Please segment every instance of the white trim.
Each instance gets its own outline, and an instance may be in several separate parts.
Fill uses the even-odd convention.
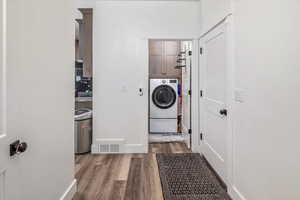
[[[213,26],[208,30],[206,32],[202,33],[199,39],[200,39],[206,36],[206,35],[214,30],[225,22],[226,22],[227,18],[231,16],[233,14],[230,13],[227,15]]]
[[[146,96],[145,94],[146,98],[147,106],[146,105],[147,113],[147,126],[143,141],[144,141],[146,152],[147,154],[149,151],[149,143],[150,125],[150,90],[150,69],[149,65],[150,61],[149,51],[150,45],[149,47],[150,39],[148,38],[145,39],[146,43],[146,49],[144,49],[146,54],[146,60],[147,58],[145,65],[146,63],[147,69],[147,75],[146,80],[147,78],[146,85]]]
[[[233,200],[248,200],[241,194],[240,190],[239,192],[235,185],[232,185],[232,186],[228,188],[228,192],[230,196]]]
[[[72,200],[74,196],[77,191],[77,181],[75,178],[66,190],[60,199],[61,200]]]
[[[192,95],[191,104],[191,116],[192,142],[192,152],[200,152],[200,146],[199,142],[200,128],[199,104],[200,99],[199,86],[200,75],[199,72],[199,53],[200,55],[199,49],[200,47],[198,38],[193,40],[192,49],[193,47],[192,54],[192,58],[191,77],[192,77],[191,84]]]
[[[0,170],[0,200],[4,200],[8,199],[6,197],[6,189],[5,191],[6,187],[6,169],[2,170]]]
[[[227,63],[228,67],[227,72],[228,70],[227,77],[227,86],[228,84],[227,93],[227,107],[230,113],[227,117],[228,123],[228,128],[227,149],[227,157],[228,161],[227,166],[227,181],[228,181],[227,185],[229,189],[229,191],[237,191],[237,190],[234,185],[234,135],[233,131],[234,115],[234,76],[235,78],[234,71],[234,42],[233,21],[233,16],[231,15],[226,18],[225,22],[227,27],[227,58],[228,56]],[[235,196],[237,195],[233,195],[231,196]]]
[[[197,37],[191,38],[177,38],[169,37],[171,38],[155,37],[148,37],[150,38],[145,38],[147,41],[152,40],[166,40],[187,41],[192,41],[192,66],[191,71],[192,81],[191,90],[193,91],[191,109],[192,114],[191,119],[192,124],[191,127],[193,133],[191,138],[192,142],[192,152],[199,152],[198,136],[199,130],[199,120],[198,122],[199,117],[198,106],[199,106],[198,101],[199,103],[199,88],[198,90],[199,83],[198,85],[199,77],[198,69],[199,49],[198,39]],[[147,57],[149,61],[149,47],[147,44]],[[148,151],[148,133],[149,135],[148,131],[146,136],[147,140],[146,142],[147,146],[147,153]],[[149,80],[148,82],[148,89],[149,87]],[[148,68],[149,70],[149,66],[148,64]],[[148,76],[149,78],[149,73]],[[147,102],[149,101],[148,99]]]
[[[123,144],[125,141],[125,139],[121,138],[101,138],[101,139],[99,138],[95,140],[97,144],[98,143],[118,143]]]
[[[135,153],[148,153],[148,145],[147,143],[143,144],[123,144],[121,143],[125,141],[122,139],[103,139],[105,140],[99,139],[99,140],[97,139],[98,142],[92,144],[92,154],[110,154]],[[119,144],[120,146],[120,151],[118,152],[100,152],[100,148],[99,145],[102,144],[108,144],[106,145],[115,144]]]
[[[146,144],[126,144],[125,147],[125,152],[128,153],[148,153],[148,145]]]
[[[2,15],[2,21],[0,22],[2,27],[2,39],[1,37],[2,42],[2,46],[0,47],[2,52],[2,55],[0,55],[2,57],[1,70],[0,74],[1,78],[0,77],[1,82],[0,95],[1,100],[0,101],[1,105],[0,106],[2,113],[0,113],[1,116],[2,114],[2,119],[0,127],[0,136],[5,137],[7,133],[7,83],[6,77],[7,65],[7,0],[3,0],[2,3],[2,11],[1,9]]]
[[[234,14],[231,15],[226,18],[226,22],[228,31],[228,50],[227,54],[229,58],[228,60],[229,72],[228,82],[229,86],[230,94],[228,101],[228,109],[232,112],[228,116],[228,126],[229,133],[228,144],[228,165],[229,163],[228,170],[228,192],[232,198],[232,199],[237,200],[247,200],[245,196],[239,190],[235,182],[236,178],[236,165],[235,154],[236,150],[234,145],[236,140],[236,134],[234,131],[234,126],[235,106],[234,94],[235,88],[234,84],[235,76],[235,39],[234,41],[235,35],[235,31]],[[232,13],[234,10],[234,5],[231,1],[231,7]]]

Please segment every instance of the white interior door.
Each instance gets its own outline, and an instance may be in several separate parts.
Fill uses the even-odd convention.
[[[19,191],[20,191],[19,183],[17,178],[18,174],[16,170],[12,169],[11,164],[12,159],[9,155],[9,145],[14,138],[15,137],[12,132],[7,132],[7,94],[6,90],[7,90],[7,55],[7,4],[6,0],[0,0],[0,200],[17,199],[21,199]]]
[[[61,199],[66,200],[71,198],[72,194],[65,191],[73,190],[75,184],[74,177],[74,79],[74,42],[73,3],[69,0],[65,0],[62,4],[61,0],[49,0],[45,1],[35,0],[24,1],[20,0],[0,0],[0,200],[29,200],[39,199],[48,200]],[[19,141],[28,143],[28,147],[24,153],[19,149],[20,154],[10,155],[10,144]]]
[[[201,103],[200,108],[201,118],[202,146],[202,150],[203,154],[225,183],[227,180],[227,175],[226,175],[228,163],[227,152],[228,133],[227,110],[228,71],[227,56],[227,24],[222,24],[213,30],[200,39],[200,44],[202,48],[202,53],[200,57],[200,73],[201,79],[200,87],[203,92],[202,97],[200,100]]]
[[[186,65],[187,66],[182,69],[182,131],[184,135],[185,141],[189,148],[190,148],[191,140],[191,136],[189,132],[191,128],[191,93],[190,95],[191,89],[191,75],[192,59],[192,55],[189,55],[189,52],[192,52],[191,42],[182,42],[182,43],[185,47],[184,46],[186,53]]]

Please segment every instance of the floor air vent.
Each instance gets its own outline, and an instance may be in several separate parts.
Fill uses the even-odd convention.
[[[119,153],[120,151],[120,149],[119,144],[111,144],[110,147],[110,152]]]
[[[125,140],[120,140],[114,141],[116,140],[110,141],[104,141],[100,140],[102,141],[97,141],[98,144],[94,144],[92,149],[92,153],[119,153],[123,151],[124,141]]]
[[[109,146],[111,145],[107,144],[99,144],[99,150],[102,154],[102,152],[105,153],[109,153],[110,151],[110,147]]]

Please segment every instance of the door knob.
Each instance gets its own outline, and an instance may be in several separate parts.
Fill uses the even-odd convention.
[[[19,144],[18,148],[18,152],[21,153],[25,152],[27,150],[27,146],[28,146],[26,142],[23,142]]]
[[[24,152],[26,151],[28,146],[27,143],[23,142],[22,143],[18,140],[16,141],[11,144],[10,145],[10,156],[14,156],[15,154],[19,154]]]
[[[224,116],[227,116],[227,110],[226,109],[222,109],[222,111],[221,109],[219,113]]]

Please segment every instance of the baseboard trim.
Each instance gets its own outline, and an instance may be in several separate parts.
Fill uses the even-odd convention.
[[[233,184],[232,186],[228,188],[228,192],[232,199],[235,200],[247,200],[239,191]]]
[[[124,139],[108,139],[102,140],[98,139],[97,138],[96,143],[92,144],[92,154],[111,154],[138,153],[148,153],[148,145],[146,144],[126,144]],[[108,146],[106,150],[106,151],[101,150],[100,145],[109,145],[111,144],[119,144],[120,146],[119,151],[112,151],[108,150],[111,148]]]
[[[125,144],[125,139],[121,138],[99,138],[95,140],[95,141],[92,145],[92,153],[95,154],[115,154],[122,153],[124,152]]]
[[[202,156],[203,160],[204,160],[208,167],[213,173],[218,180],[221,185],[223,188],[224,189],[228,192],[228,187],[225,181],[225,180],[222,179],[222,178],[212,166],[203,154]]]
[[[77,181],[75,178],[66,190],[60,199],[61,200],[72,200],[74,196],[77,191]]]
[[[146,153],[148,152],[147,145],[141,144],[126,144],[125,147],[125,153]]]

